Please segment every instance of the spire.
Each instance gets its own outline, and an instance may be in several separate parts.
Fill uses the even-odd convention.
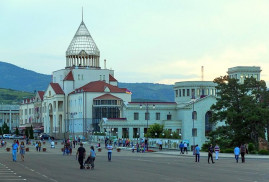
[[[83,5],[82,7],[82,23],[83,21]]]

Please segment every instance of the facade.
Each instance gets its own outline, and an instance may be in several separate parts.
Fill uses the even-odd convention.
[[[11,131],[11,132],[16,130],[14,129],[17,127],[19,127],[19,105],[0,105],[0,128],[5,122],[8,125]]]
[[[107,135],[119,138],[143,138],[149,126],[155,123],[164,125],[164,128],[171,132],[177,132],[181,137],[185,141],[191,145],[197,144],[202,145],[207,139],[207,134],[217,126],[212,126],[209,121],[212,115],[210,108],[216,101],[216,84],[211,81],[196,81],[178,82],[174,84],[175,102],[131,102],[131,93],[127,88],[118,88],[118,82],[114,77],[114,70],[107,69],[100,66],[100,52],[83,21],[82,21],[66,52],[66,67],[60,70],[54,71],[52,75],[52,80],[45,92],[38,92],[35,98],[25,100],[20,107],[20,125],[24,126],[35,123],[44,126],[44,132],[58,138],[76,137],[87,138],[90,133],[97,131],[106,132]],[[248,76],[252,76],[260,80],[260,67],[235,67],[227,69],[229,76],[239,78]]]

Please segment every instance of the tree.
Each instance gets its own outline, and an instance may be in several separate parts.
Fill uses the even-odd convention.
[[[10,130],[9,132],[9,128],[8,125],[4,122],[2,126],[2,130],[3,134],[9,134]]]
[[[0,135],[3,135],[2,128],[1,126],[0,129]]]
[[[256,144],[258,143],[258,137],[264,137],[264,133],[265,129],[268,119],[269,111],[262,100],[266,94],[267,90],[266,85],[264,81],[258,81],[253,78],[246,78],[244,83],[240,84],[237,79],[230,78],[227,76],[219,77],[214,80],[215,83],[217,83],[216,90],[217,88],[217,100],[216,104],[212,105],[211,109],[213,113],[211,120],[211,122],[215,124],[221,121],[225,121],[226,127],[222,127],[222,132],[219,137],[222,138],[226,138],[231,140],[231,145],[242,143],[252,142]],[[213,135],[214,133],[210,134]]]
[[[28,139],[29,137],[29,132],[27,127],[25,130],[25,135]]]
[[[29,137],[30,139],[34,139],[33,133],[33,129],[32,124],[29,130]]]
[[[159,138],[163,132],[163,127],[165,126],[156,123],[152,125],[150,125],[150,127],[148,129],[147,135],[149,136],[147,137],[155,138]]]
[[[16,128],[15,133],[17,135],[19,135],[19,131],[17,126]]]

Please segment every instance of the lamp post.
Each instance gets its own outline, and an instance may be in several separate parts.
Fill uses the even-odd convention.
[[[193,144],[193,148],[194,150],[195,142],[195,138],[194,125],[194,110],[195,96],[193,92],[192,95],[192,100],[191,98],[193,107],[192,114],[193,125],[192,130]]]
[[[146,134],[147,136],[146,135],[147,144],[147,152],[148,150],[148,146],[149,142],[148,139],[148,127],[149,113],[149,103],[145,103],[144,105],[146,106],[146,113],[147,127],[146,126],[147,130]],[[140,109],[142,109],[142,104],[140,104]],[[155,109],[155,105],[153,103],[153,109]]]

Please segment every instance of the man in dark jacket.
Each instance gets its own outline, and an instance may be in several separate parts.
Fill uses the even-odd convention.
[[[208,164],[210,164],[209,159],[210,161],[210,157],[213,165],[214,162],[213,159],[213,155],[214,149],[211,143],[210,146],[208,149]]]
[[[82,143],[80,143],[80,146],[77,151],[76,156],[80,165],[80,169],[84,169],[85,167],[83,165],[83,161],[85,157],[86,152],[85,148],[84,148]]]

